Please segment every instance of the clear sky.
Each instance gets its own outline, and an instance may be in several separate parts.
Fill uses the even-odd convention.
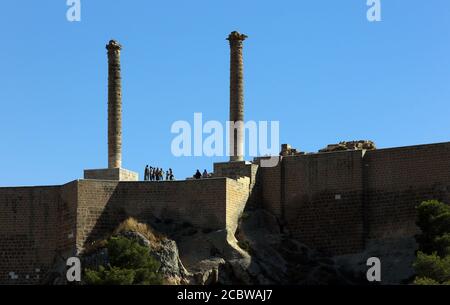
[[[227,121],[229,106],[229,47],[225,37],[235,29],[250,36],[245,42],[245,120],[280,120],[280,142],[290,144],[303,151],[311,152],[343,140],[371,139],[381,148],[450,141],[450,0],[382,0],[381,22],[368,23],[366,0],[333,1],[329,0],[288,1],[242,0],[164,0],[81,0],[81,22],[68,22],[66,0],[3,0],[0,6],[1,45],[0,50],[0,164],[0,186],[62,184],[82,177],[83,169],[107,167],[107,61],[105,45],[112,37],[122,43],[123,111],[123,166],[141,173],[145,164],[173,168],[177,179],[188,177],[198,168],[212,170],[212,162],[225,161],[227,157],[174,157],[171,152],[171,142],[175,136],[169,130],[175,120],[193,121],[193,112],[202,112],[204,120]]]

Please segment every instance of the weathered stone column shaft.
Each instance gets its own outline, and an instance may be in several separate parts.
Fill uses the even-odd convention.
[[[121,45],[112,39],[106,47],[108,51],[108,168],[121,168],[122,164],[122,99],[121,76],[120,55]]]
[[[236,122],[244,123],[244,85],[243,62],[243,41],[248,37],[235,31],[228,36],[227,40],[229,40],[230,48],[230,122],[236,124]],[[241,128],[235,128],[230,131],[230,161],[244,161],[243,150],[244,129],[242,124]]]

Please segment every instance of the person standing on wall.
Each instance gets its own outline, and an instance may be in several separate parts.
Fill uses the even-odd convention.
[[[155,171],[155,180],[158,181],[159,181],[159,168],[155,168],[154,173]]]
[[[149,179],[149,167],[147,164],[144,171],[144,181],[148,181]]]

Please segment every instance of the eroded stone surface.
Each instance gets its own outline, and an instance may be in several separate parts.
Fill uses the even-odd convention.
[[[350,141],[348,142],[344,141],[337,144],[330,144],[325,148],[318,151],[320,152],[332,152],[336,151],[355,150],[375,150],[376,146],[374,142],[369,140],[360,140],[356,141]]]

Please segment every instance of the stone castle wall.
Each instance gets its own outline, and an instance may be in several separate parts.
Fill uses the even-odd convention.
[[[76,222],[76,183],[70,183],[62,186],[0,188],[0,222],[2,226],[0,232],[0,283],[20,284],[27,283],[39,283],[58,259],[75,254],[74,246]]]
[[[241,216],[246,206],[249,199],[250,192],[249,191],[250,183],[250,179],[247,177],[243,177],[236,180],[226,179],[226,216],[227,228],[234,233],[238,226],[239,217]]]
[[[373,239],[410,235],[414,235],[418,230],[415,224],[415,206],[424,200],[433,199],[439,200],[450,204],[450,142],[441,144],[423,145],[417,146],[376,150],[367,152],[364,158],[366,203],[366,211],[368,238]]]
[[[261,207],[276,215],[287,230],[296,238],[309,246],[335,255],[362,251],[370,240],[411,237],[418,232],[415,223],[415,206],[424,200],[433,199],[450,202],[450,143],[435,144],[368,151],[345,151],[289,156],[284,157],[277,167],[265,168],[238,162],[230,164],[231,168],[227,173],[227,165],[217,165],[217,171],[236,179],[216,178],[179,181],[141,182],[94,180],[79,180],[61,186],[0,188],[0,221],[2,228],[0,235],[0,283],[39,283],[55,264],[77,253],[87,242],[103,237],[130,215],[143,222],[152,218],[164,221],[186,222],[201,228],[216,230],[223,229],[236,230],[239,218],[245,207],[254,202],[259,202]]]
[[[344,151],[284,157],[277,167],[269,168],[260,168],[258,173],[262,206],[280,218],[293,236],[312,247],[320,249],[332,254],[342,254],[356,252],[362,250],[368,240],[401,237],[413,237],[417,232],[415,206],[424,200],[435,199],[450,203],[450,143],[435,144],[366,151]]]
[[[247,206],[254,206],[259,205],[260,193],[257,187],[257,179],[258,165],[250,162],[242,161],[234,161],[230,162],[214,163],[214,177],[225,177],[236,180],[245,177],[249,177],[249,184],[247,188],[242,191],[249,191],[249,196]]]
[[[281,163],[278,163],[278,166],[272,167],[260,167],[257,174],[258,180],[258,188],[259,196],[261,207],[272,213],[280,219],[283,219],[282,201],[282,197],[283,193],[281,190],[282,184],[282,168]]]
[[[238,219],[244,208],[248,198],[249,178],[244,177],[237,180],[218,178],[195,180],[151,182],[125,182],[101,180],[78,180],[62,186],[0,188],[0,221],[2,228],[0,235],[0,284],[27,284],[40,283],[56,263],[63,264],[68,257],[76,255],[86,243],[103,237],[110,232],[122,221],[130,216],[142,221],[157,219],[182,223],[186,222],[201,228],[213,230],[228,229],[232,231],[236,229]]]
[[[212,178],[210,179],[175,181],[147,182],[126,182],[91,180],[79,180],[77,247],[81,248],[85,241],[100,238],[112,230],[127,217],[131,216],[143,221],[154,217],[162,221],[173,221],[181,223],[185,222],[201,228],[216,230],[234,227],[234,223],[229,224],[231,220],[228,216],[227,204],[237,211],[244,209],[247,192],[237,193],[236,189],[246,185],[248,190],[248,182],[238,182],[224,178]]]
[[[282,160],[282,181],[281,190],[283,194],[283,203],[282,207],[285,221],[288,228],[295,238],[309,245],[335,253],[342,251],[354,252],[363,248],[362,185],[362,151],[354,151],[341,154],[316,154],[303,157],[287,157]]]

